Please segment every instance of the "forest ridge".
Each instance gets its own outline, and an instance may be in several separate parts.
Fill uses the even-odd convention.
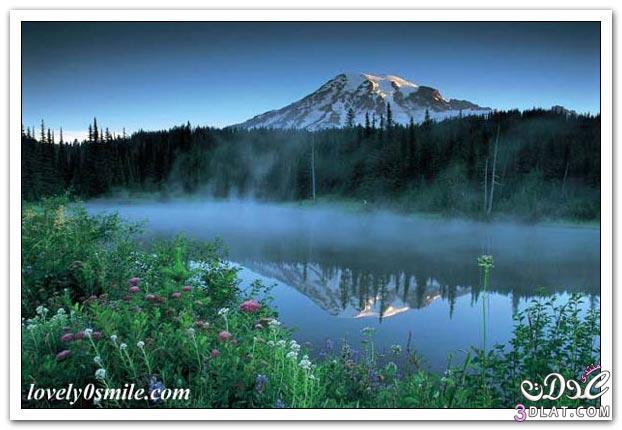
[[[314,131],[291,129],[255,129],[194,127],[188,124],[161,131],[144,131],[118,136],[98,126],[96,118],[89,127],[89,138],[83,141],[64,142],[61,135],[58,143],[42,121],[40,130],[22,129],[22,196],[26,201],[70,191],[82,198],[111,195],[119,191],[159,193],[164,197],[180,193],[206,193],[215,198],[248,197],[266,201],[297,201],[320,197],[361,200],[407,212],[432,212],[455,216],[484,217],[509,216],[527,220],[558,219],[593,221],[600,217],[600,116],[572,114],[560,109],[543,109],[499,111],[479,116],[463,116],[435,122],[428,114],[421,123],[399,124],[392,121],[391,106],[387,103],[387,110],[380,123],[366,119],[362,125],[349,121],[345,127]]]

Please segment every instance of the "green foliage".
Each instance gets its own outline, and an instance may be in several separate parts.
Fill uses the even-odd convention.
[[[164,199],[176,192],[185,193],[206,192],[218,198],[245,197],[276,201],[301,201],[312,197],[311,171],[315,170],[317,197],[328,195],[368,202],[404,211],[434,212],[457,216],[486,217],[484,186],[491,188],[493,163],[496,159],[493,216],[513,216],[529,221],[545,219],[597,220],[600,214],[600,117],[541,110],[495,112],[486,117],[469,116],[437,122],[426,120],[422,124],[405,126],[393,123],[388,105],[385,124],[379,128],[371,124],[319,131],[258,129],[254,130],[193,128],[189,124],[164,131],[138,132],[129,137],[112,137],[92,134],[88,141],[60,144],[38,141],[28,134],[22,136],[22,168],[23,198],[30,200],[71,189],[79,196],[86,198],[120,191],[160,193]],[[494,157],[494,140],[499,129],[498,157]],[[315,149],[313,170],[311,152],[313,145]]]
[[[39,205],[28,205],[22,219],[24,238],[22,249],[24,262],[22,306],[25,318],[22,325],[22,387],[24,407],[158,407],[236,408],[311,407],[430,408],[512,407],[523,400],[518,387],[523,379],[539,381],[550,372],[559,372],[568,378],[576,378],[579,370],[598,359],[599,312],[581,313],[581,297],[573,296],[567,303],[557,304],[554,298],[543,296],[515,316],[516,324],[509,351],[498,345],[489,350],[472,350],[453,366],[451,357],[446,372],[441,375],[424,370],[416,353],[395,344],[389,355],[376,351],[373,329],[365,329],[361,354],[345,342],[338,350],[328,349],[324,358],[311,361],[306,350],[293,339],[293,334],[281,325],[267,298],[257,302],[254,297],[265,296],[259,283],[240,290],[236,270],[225,262],[216,244],[200,245],[181,238],[140,247],[132,238],[133,229],[112,216],[89,216],[77,205],[68,206],[65,199],[46,199]],[[64,387],[71,383],[75,387],[121,388],[128,383],[152,393],[162,388],[190,389],[189,398],[163,401],[103,399],[97,403],[25,400],[31,383],[42,388]],[[478,261],[487,274],[492,268],[492,257],[485,256]],[[556,402],[556,406],[580,404],[566,399]]]

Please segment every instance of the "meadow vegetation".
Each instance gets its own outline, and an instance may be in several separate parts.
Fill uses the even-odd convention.
[[[514,334],[509,344],[455,352],[442,375],[426,369],[417,353],[402,345],[394,345],[389,352],[380,352],[375,349],[373,329],[365,329],[365,343],[354,346],[338,339],[328,340],[322,354],[311,357],[305,345],[296,342],[296,334],[282,324],[267,297],[261,284],[242,285],[218,243],[195,243],[180,236],[177,240],[141,243],[140,226],[127,224],[114,215],[90,215],[78,204],[69,204],[66,198],[46,198],[35,204],[24,203],[22,213],[22,402],[24,407],[144,407],[243,408],[509,408],[525,401],[518,386],[522,380],[541,381],[548,373],[559,372],[568,379],[577,379],[579,370],[599,361],[599,311],[582,312],[580,295],[563,304],[548,296],[537,297],[528,308],[516,313]],[[30,401],[25,397],[32,383],[40,387],[64,387],[71,383],[78,388],[92,383],[99,387],[117,388],[132,383],[156,395],[152,400],[122,402],[107,400],[70,405],[65,401]],[[165,388],[191,388],[188,400],[166,400],[156,396]],[[486,279],[495,277],[492,258],[479,260]],[[563,399],[554,402],[557,407],[591,404],[595,401]]]

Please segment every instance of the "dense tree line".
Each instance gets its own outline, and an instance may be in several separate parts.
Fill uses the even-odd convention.
[[[348,123],[346,128],[316,131],[259,129],[249,130],[226,128],[192,127],[188,124],[163,131],[144,131],[118,136],[99,129],[96,120],[89,128],[89,138],[81,142],[63,142],[62,132],[59,140],[42,124],[37,137],[31,128],[22,132],[22,195],[27,201],[69,189],[82,198],[106,195],[122,190],[159,193],[163,196],[203,192],[218,198],[249,197],[264,200],[299,200],[313,198],[313,181],[317,195],[356,199],[374,204],[390,205],[404,210],[441,212],[450,214],[476,216],[511,214],[526,218],[561,217],[589,220],[598,218],[600,213],[600,116],[578,115],[559,110],[502,111],[485,116],[468,116],[437,122],[427,119],[421,124],[398,125],[394,122],[388,105],[386,115],[378,124],[368,120],[363,124]]]

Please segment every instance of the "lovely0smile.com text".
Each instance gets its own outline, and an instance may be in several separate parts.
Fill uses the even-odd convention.
[[[188,400],[190,397],[190,388],[163,388],[160,390],[153,390],[149,391],[143,388],[136,388],[135,384],[124,384],[123,388],[97,387],[94,383],[89,384],[84,387],[76,387],[72,384],[62,388],[38,387],[34,383],[30,385],[26,400],[43,401],[51,401],[68,402],[69,405],[73,405],[82,399],[88,402],[92,402],[96,404],[103,400],[122,401],[147,401],[152,403],[156,403],[169,400]]]

